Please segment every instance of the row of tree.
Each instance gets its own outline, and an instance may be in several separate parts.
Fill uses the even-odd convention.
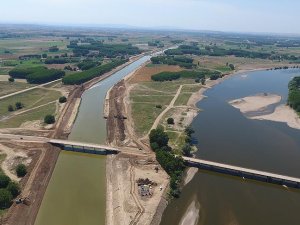
[[[128,60],[116,60],[109,63],[95,67],[79,73],[70,74],[64,77],[63,79],[63,83],[66,84],[71,85],[78,84],[82,84],[96,77],[100,76],[125,63]]]
[[[193,64],[193,59],[191,58],[186,57],[182,56],[158,56],[156,57],[152,57],[151,60],[153,64],[160,64],[173,65],[177,65],[184,68],[189,69],[195,68],[196,66],[197,65]]]
[[[45,67],[39,66],[37,67],[31,67],[27,68],[25,67],[17,68],[12,69],[14,70],[9,71],[9,75],[13,78],[16,79],[14,78],[26,79],[28,83],[37,84],[45,83],[48,82],[61,78],[65,75],[65,72],[60,70],[54,69],[49,69]]]
[[[221,77],[223,75],[218,71],[216,71],[204,69],[199,69],[196,71],[191,71],[185,70],[177,72],[162,72],[151,76],[151,79],[154,81],[169,81],[176,80],[180,78],[189,79],[196,79],[200,81],[201,80],[206,78],[204,77],[209,77],[212,79],[217,79]]]
[[[179,197],[180,193],[180,185],[185,167],[183,159],[179,156],[177,156],[173,153],[172,148],[168,145],[169,139],[168,135],[164,131],[162,127],[157,128],[151,131],[149,137],[150,141],[150,145],[153,151],[155,151],[157,160],[165,171],[167,172],[170,177],[170,195],[173,197]]]

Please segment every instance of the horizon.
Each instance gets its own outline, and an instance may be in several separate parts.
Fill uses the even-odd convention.
[[[236,33],[290,34],[300,35],[300,29],[297,25],[297,22],[300,18],[297,13],[297,9],[300,3],[294,0],[288,0],[284,3],[277,1],[266,0],[262,3],[257,0],[250,2],[240,2],[236,0],[214,0],[210,1],[206,0],[167,0],[163,2],[156,0],[145,0],[142,2],[135,0],[117,0],[111,2],[92,0],[46,0],[42,2],[35,0],[23,0],[21,3],[16,0],[2,3],[3,12],[1,13],[0,20],[0,24],[21,24],[38,25],[99,27],[104,26],[124,26],[125,28],[154,29],[180,30],[197,31],[214,31]],[[292,3],[293,7],[289,7]]]
[[[195,29],[189,29],[177,27],[157,26],[159,27],[148,27],[136,26],[124,24],[67,24],[44,23],[33,23],[1,22],[0,20],[0,26],[36,26],[41,27],[64,28],[73,28],[96,29],[104,29],[117,30],[140,31],[147,31],[170,32],[176,32],[199,33],[210,33],[235,34],[250,35],[267,36],[271,36],[294,37],[300,37],[300,33],[293,33],[289,32],[285,33],[271,32],[262,32],[248,31],[250,32],[236,31],[232,30],[232,31],[213,30]]]

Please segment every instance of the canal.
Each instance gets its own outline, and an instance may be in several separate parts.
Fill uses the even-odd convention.
[[[192,126],[195,131],[194,137],[197,141],[198,150],[196,157],[203,159],[287,175],[296,177],[300,177],[300,131],[289,127],[283,123],[267,121],[252,120],[247,118],[238,110],[229,105],[227,101],[261,93],[268,93],[282,95],[282,100],[279,104],[287,103],[288,83],[294,76],[299,75],[300,71],[295,69],[288,70],[268,71],[261,71],[235,75],[205,92],[207,98],[197,104],[203,110],[193,121]],[[161,225],[187,225],[283,225],[281,224],[298,225],[300,220],[300,190],[290,189],[279,186],[253,181],[244,180],[240,178],[199,170],[191,182],[183,188],[181,198],[171,201],[163,215]],[[275,105],[268,110],[274,110]]]
[[[35,225],[105,225],[106,196],[105,163],[105,156],[91,155],[62,151],[59,157],[45,194],[36,220]],[[105,97],[108,90],[121,79],[135,70],[151,58],[149,56],[144,56],[111,76],[95,85],[84,93],[76,120],[69,138],[70,140],[93,143],[104,144],[106,139],[106,121],[103,117],[103,109]]]

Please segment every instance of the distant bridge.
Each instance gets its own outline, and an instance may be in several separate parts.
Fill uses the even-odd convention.
[[[210,161],[198,159],[186,157],[182,157],[188,166],[195,167],[205,170],[211,171],[219,173],[227,174],[235,176],[242,177],[246,179],[250,179],[264,182],[276,184],[280,185],[284,185],[288,187],[296,188],[300,188],[300,179],[298,178],[271,173],[258,170],[255,170],[226,164],[218,163]]]

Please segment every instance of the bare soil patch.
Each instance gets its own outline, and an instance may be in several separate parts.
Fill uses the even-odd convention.
[[[156,66],[148,67],[146,66],[142,67],[135,72],[129,81],[131,84],[136,83],[148,81],[151,81],[151,76],[158,73],[163,72],[176,72],[184,70],[178,66],[166,65],[154,65]]]

